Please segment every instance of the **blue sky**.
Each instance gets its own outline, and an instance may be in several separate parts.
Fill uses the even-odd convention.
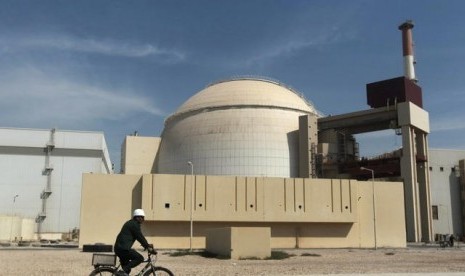
[[[324,114],[338,114],[367,109],[365,84],[403,75],[400,24],[409,18],[415,22],[413,33],[415,45],[416,73],[423,91],[424,108],[430,113],[431,132],[428,145],[433,148],[465,149],[465,1],[397,1],[356,0],[272,1],[245,0],[241,1],[44,1],[0,0],[0,127],[9,127],[104,131],[112,160],[119,170],[120,148],[125,136],[137,131],[144,136],[159,136],[163,128],[164,119],[191,96],[212,82],[236,76],[251,75],[276,79],[298,90]],[[358,137],[363,155],[372,155],[401,146],[401,140],[392,130],[369,134]]]

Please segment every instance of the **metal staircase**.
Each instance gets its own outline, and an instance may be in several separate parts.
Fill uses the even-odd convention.
[[[48,199],[52,193],[52,188],[51,190],[52,182],[52,178],[53,166],[50,161],[52,153],[55,147],[55,135],[56,129],[51,129],[49,143],[48,141],[44,149],[45,153],[45,165],[41,175],[47,176],[47,181],[46,186],[42,192],[41,191],[40,198],[42,199],[42,203],[41,210],[36,217],[35,221],[38,223],[38,234],[40,239],[41,230],[43,221],[45,220],[47,215],[46,208]]]

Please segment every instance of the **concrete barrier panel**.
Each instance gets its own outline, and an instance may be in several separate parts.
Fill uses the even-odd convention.
[[[229,227],[225,228],[208,229],[206,235],[206,251],[223,256],[227,256],[233,259],[255,258],[263,259],[271,256],[271,229],[268,227]]]

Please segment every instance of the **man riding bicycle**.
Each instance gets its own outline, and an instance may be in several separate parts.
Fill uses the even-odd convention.
[[[119,257],[122,267],[123,271],[119,271],[117,275],[129,275],[131,269],[135,267],[144,261],[144,257],[135,250],[131,248],[136,240],[147,250],[153,254],[157,252],[153,249],[153,245],[149,244],[144,236],[141,231],[141,225],[145,219],[145,212],[141,209],[136,209],[133,213],[133,218],[125,223],[122,228],[116,239],[114,247],[115,254]]]

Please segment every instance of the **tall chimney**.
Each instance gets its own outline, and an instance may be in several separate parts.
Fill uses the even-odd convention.
[[[399,28],[402,32],[403,58],[404,56],[404,76],[409,79],[416,82],[417,80],[415,74],[414,65],[415,61],[414,60],[413,49],[412,30],[414,26],[413,22],[411,20],[407,20],[407,21],[400,25]]]

